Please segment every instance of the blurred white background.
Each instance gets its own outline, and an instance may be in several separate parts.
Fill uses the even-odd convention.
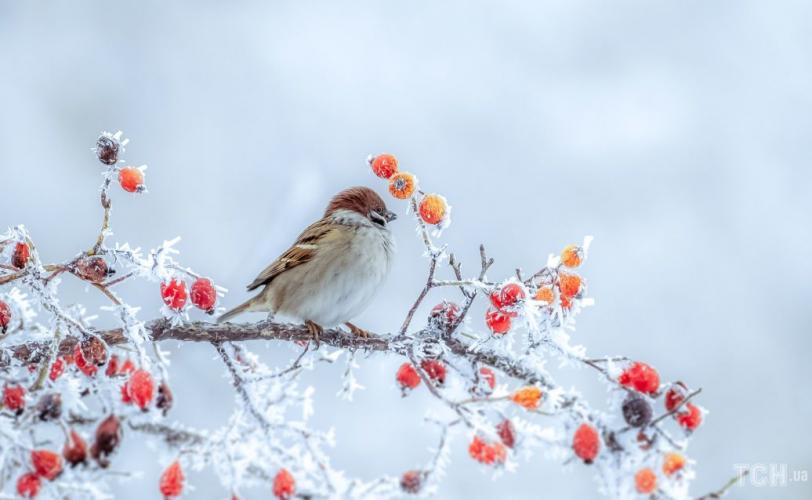
[[[114,240],[149,247],[180,234],[183,262],[232,290],[223,303],[230,307],[245,299],[243,287],[321,213],[329,195],[357,183],[386,190],[365,165],[366,154],[390,151],[431,190],[446,194],[454,208],[454,222],[443,238],[474,271],[480,241],[497,260],[491,278],[541,266],[548,255],[590,233],[597,236],[584,272],[598,305],[582,314],[576,339],[594,354],[626,354],[657,366],[664,379],[681,379],[705,389],[699,401],[711,411],[688,452],[698,462],[694,493],[715,489],[733,473],[733,463],[780,463],[795,469],[812,470],[810,379],[810,216],[812,101],[812,5],[799,1],[588,2],[572,0],[508,2],[157,2],[1,2],[0,17],[0,226],[26,223],[47,260],[65,259],[91,244],[98,228],[100,167],[89,150],[100,130],[122,130],[133,140],[124,158],[148,166],[146,197],[114,191]],[[401,400],[392,380],[399,359],[376,356],[362,362],[359,379],[367,387],[352,405],[337,400],[340,367],[321,369],[312,380],[319,392],[316,424],[337,427],[339,442],[333,461],[353,475],[397,474],[424,462],[436,432],[420,423],[427,408],[437,406],[422,390]],[[466,456],[464,440],[456,440],[450,473],[439,491],[439,498],[595,498],[588,467],[562,468],[537,456],[495,481]],[[177,420],[200,428],[221,425],[231,410],[231,391],[210,345],[167,345],[172,351]],[[386,288],[357,323],[374,331],[393,331],[423,283],[425,264],[410,222],[395,225],[400,251]],[[158,498],[157,478],[167,456],[135,439],[125,440],[118,467],[144,470],[144,478],[119,486],[120,499]],[[811,498],[811,482],[770,489],[736,488],[731,498]],[[148,318],[158,314],[157,286],[132,285],[120,290]],[[195,498],[224,499],[229,495],[206,473],[194,473]],[[563,373],[601,405],[605,395],[592,372]],[[64,301],[102,305],[96,294],[66,280]],[[255,345],[263,355],[282,365],[295,353],[288,345]],[[268,498],[268,491],[253,490],[246,498]],[[481,327],[481,310],[476,310],[471,326]]]

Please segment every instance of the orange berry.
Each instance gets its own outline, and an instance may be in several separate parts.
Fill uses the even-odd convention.
[[[388,154],[380,154],[372,159],[370,163],[372,169],[375,174],[376,175],[381,178],[388,179],[398,170],[398,162],[395,156]]]
[[[398,199],[406,199],[412,196],[416,189],[417,185],[417,179],[413,174],[406,172],[397,172],[389,178],[389,191],[392,196]]]
[[[532,386],[528,386],[515,391],[510,397],[512,401],[528,410],[533,410],[538,408],[540,404],[542,393],[538,387]]]
[[[442,196],[438,194],[429,194],[424,196],[419,205],[419,213],[424,222],[428,224],[435,225],[441,223],[446,217],[448,209],[448,205],[446,199]]]
[[[678,453],[674,452],[669,452],[664,457],[662,469],[666,476],[670,476],[679,471],[683,469],[686,463],[686,460],[684,456]]]
[[[657,484],[657,479],[654,471],[650,468],[645,468],[638,471],[635,475],[635,485],[638,492],[642,494],[649,494],[655,491]]]
[[[551,287],[541,287],[536,293],[534,298],[536,300],[544,302],[551,305],[554,299],[554,295],[553,291]]]
[[[475,460],[486,465],[500,464],[504,463],[507,455],[507,451],[503,443],[499,442],[489,443],[483,440],[479,436],[475,436],[469,446],[468,453]]]
[[[144,175],[142,171],[134,167],[124,167],[119,172],[119,182],[123,190],[131,193],[136,192],[144,191]]]
[[[563,249],[561,255],[561,262],[564,266],[572,268],[577,267],[582,263],[583,257],[583,249],[576,245],[569,245]]]
[[[565,273],[561,273],[559,276],[559,284],[558,284],[562,297],[571,298],[575,297],[580,291],[582,282],[580,277],[578,275]]]

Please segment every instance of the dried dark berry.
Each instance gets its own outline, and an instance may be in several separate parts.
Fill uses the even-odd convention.
[[[122,434],[120,420],[116,416],[112,414],[99,424],[96,430],[94,442],[91,449],[91,454],[102,468],[109,466],[109,455],[113,453],[119,444],[122,438]]]
[[[622,404],[622,413],[627,424],[633,427],[642,427],[646,425],[651,421],[652,415],[652,409],[649,403],[642,397],[636,394],[629,394]]]
[[[405,493],[415,494],[419,493],[422,487],[423,479],[423,474],[421,471],[411,470],[404,473],[401,478],[400,483],[401,488]]]
[[[172,407],[173,401],[173,395],[167,383],[162,381],[158,388],[158,395],[156,399],[156,407],[161,410],[165,417],[169,411]]]
[[[50,421],[59,419],[62,413],[62,400],[60,394],[56,393],[43,395],[37,403],[35,408],[39,419],[43,421]]]
[[[113,138],[103,135],[98,138],[96,146],[96,153],[99,160],[106,165],[113,165],[118,161],[118,157],[120,146],[119,142]]]

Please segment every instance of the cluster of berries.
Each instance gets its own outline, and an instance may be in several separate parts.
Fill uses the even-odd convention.
[[[415,199],[421,219],[427,224],[441,227],[447,225],[450,214],[450,208],[444,196],[434,193],[425,194],[419,189],[417,177],[413,174],[398,170],[398,161],[396,157],[390,154],[381,154],[367,159],[374,174],[389,181],[389,191],[392,196],[400,200],[412,199],[415,195],[419,195],[419,200]]]
[[[199,309],[209,314],[214,314],[217,298],[217,292],[214,286],[210,280],[206,278],[197,278],[192,285],[191,290],[191,294],[187,291],[186,283],[182,280],[173,278],[174,279],[161,283],[160,288],[161,297],[165,305],[170,309],[177,311],[182,311],[191,295],[191,303]]]

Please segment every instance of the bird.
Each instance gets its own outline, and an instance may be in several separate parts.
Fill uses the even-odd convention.
[[[395,250],[394,238],[387,224],[397,219],[396,214],[388,210],[384,201],[376,192],[367,187],[359,186],[343,190],[331,198],[322,217],[310,225],[300,234],[295,243],[268,266],[246,287],[249,292],[263,287],[257,295],[220,316],[216,323],[223,323],[244,312],[267,312],[269,319],[278,314],[304,322],[317,346],[325,327],[332,327],[344,324],[355,335],[367,337],[369,332],[349,322],[367,307],[389,273]]]

